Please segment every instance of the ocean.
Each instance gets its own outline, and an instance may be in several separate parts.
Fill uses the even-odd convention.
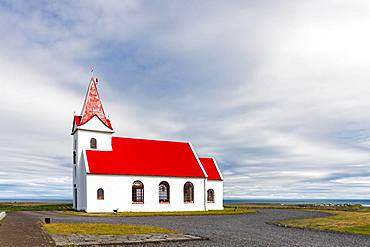
[[[224,203],[229,204],[278,204],[285,205],[318,204],[349,204],[353,205],[356,204],[360,204],[363,206],[370,206],[370,199],[226,199],[225,198]]]

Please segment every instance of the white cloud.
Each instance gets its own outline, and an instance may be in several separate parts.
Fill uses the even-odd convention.
[[[201,155],[215,155],[222,167],[225,177],[225,193],[227,197],[365,197],[370,191],[368,187],[369,143],[370,109],[368,77],[370,35],[366,31],[370,21],[368,14],[370,6],[367,1],[350,2],[346,1],[326,2],[317,1],[239,2],[181,2],[162,4],[134,1],[82,1],[66,4],[59,2],[44,4],[8,1],[0,6],[0,30],[4,35],[0,48],[0,85],[2,89],[0,100],[1,130],[0,167],[0,185],[4,190],[0,197],[8,197],[15,193],[19,196],[70,196],[70,127],[74,110],[79,112],[89,77],[89,68],[94,65],[99,76],[104,105],[119,135],[187,140],[191,140]]]

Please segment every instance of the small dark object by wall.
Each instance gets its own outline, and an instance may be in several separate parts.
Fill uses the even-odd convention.
[[[45,222],[46,224],[50,224],[51,223],[51,219],[49,218],[45,218]]]

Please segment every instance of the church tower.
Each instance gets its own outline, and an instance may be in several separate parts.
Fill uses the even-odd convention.
[[[105,151],[112,151],[112,135],[114,132],[110,120],[106,117],[97,87],[97,79],[91,78],[88,88],[84,104],[80,115],[74,116],[72,129],[73,143],[73,208],[78,210],[86,207],[86,205],[82,205],[86,202],[86,189],[85,174],[88,169],[85,169],[84,159],[82,157],[84,150],[95,149]]]

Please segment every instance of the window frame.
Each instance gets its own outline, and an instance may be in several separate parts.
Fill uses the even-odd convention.
[[[105,200],[105,194],[104,189],[100,188],[97,190],[97,200]]]
[[[135,180],[132,184],[132,204],[144,204],[144,184],[139,180]],[[134,183],[139,184],[140,182],[140,187],[135,187],[133,186],[138,186]]]
[[[167,181],[163,181],[161,182],[160,182],[158,187],[159,193],[159,203],[162,204],[169,204],[170,202],[170,186],[168,182]],[[161,191],[161,186],[163,189],[163,185],[166,189],[166,191]],[[161,194],[162,196],[162,198],[165,197],[165,199],[161,199]]]
[[[208,189],[207,192],[207,203],[215,203],[215,193],[213,189]],[[209,200],[210,198],[211,195],[211,200]]]
[[[185,183],[183,189],[183,195],[184,203],[189,204],[193,204],[194,202],[194,186],[192,182],[189,181]]]
[[[90,149],[97,149],[97,139],[95,138],[91,138],[90,141]]]

